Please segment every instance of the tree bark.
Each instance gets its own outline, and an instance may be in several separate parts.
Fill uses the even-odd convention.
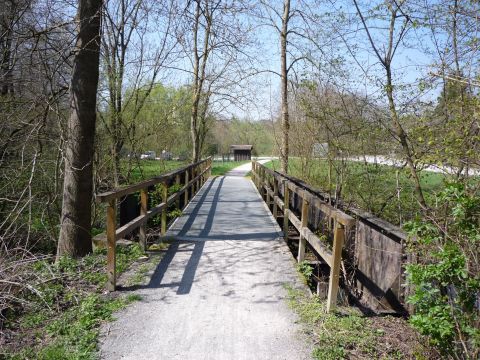
[[[199,161],[201,156],[201,141],[200,137],[201,131],[199,121],[200,104],[204,89],[203,89],[206,76],[206,66],[210,51],[210,42],[212,21],[212,17],[209,11],[208,1],[205,2],[205,9],[202,11],[199,0],[197,0],[195,13],[193,35],[194,44],[193,45],[194,67],[193,72],[193,95],[191,113],[190,129],[192,142],[192,161],[195,162]],[[204,32],[203,47],[201,52],[199,54],[198,44],[199,28],[201,25],[200,20],[202,13],[206,21]]]
[[[81,257],[92,251],[91,226],[91,209],[93,186],[93,164],[96,112],[96,98],[99,75],[100,28],[102,0],[79,0],[77,17],[79,22],[79,28],[75,48],[75,53],[70,92],[70,113],[66,133],[65,170],[60,234],[57,251],[57,258],[63,255],[69,255],[75,257]]]
[[[287,46],[288,24],[290,16],[290,0],[285,0],[282,19],[282,29],[280,35],[281,55],[281,100],[282,116],[281,120],[282,130],[282,138],[280,154],[281,162],[281,172],[288,173],[289,142],[289,132],[290,128],[288,102],[288,80],[287,57]]]

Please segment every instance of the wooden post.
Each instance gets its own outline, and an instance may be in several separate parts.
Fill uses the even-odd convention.
[[[288,235],[289,221],[288,217],[289,211],[289,197],[288,180],[283,180],[282,183],[283,183],[284,191],[284,210],[283,229],[285,241],[288,241]]]
[[[116,287],[116,198],[109,201],[107,209],[107,266],[108,278],[107,287],[109,291],[115,291]]]
[[[267,188],[271,187],[270,186],[270,184],[269,177],[266,177],[265,181],[265,185],[268,187],[265,189],[266,197],[266,202],[267,206],[269,209],[270,211],[270,194]]]
[[[256,165],[255,161],[252,160],[252,180],[254,184],[257,188],[258,190],[257,178],[256,169]]]
[[[262,199],[266,200],[265,192],[265,188],[264,188],[266,180],[265,171],[263,167],[261,167],[261,189]]]
[[[333,261],[331,268],[330,274],[328,294],[327,305],[327,312],[334,310],[336,306],[339,283],[340,266],[341,264],[342,250],[345,238],[345,230],[344,226],[339,223],[336,223],[334,232],[333,255],[332,257]]]
[[[187,187],[184,193],[184,207],[186,207],[189,201],[189,187]],[[187,186],[189,182],[189,172],[187,169],[185,172],[185,185]]]
[[[140,191],[140,215],[145,215],[147,214],[148,194],[148,190],[149,189],[145,188]],[[139,235],[140,243],[144,251],[146,251],[147,247],[146,227],[147,225],[145,221],[140,227],[139,231]]]
[[[165,205],[161,213],[161,234],[163,237],[166,233],[167,221],[167,211],[168,203],[167,205],[168,193],[168,185],[165,181],[163,184],[162,193],[162,201]]]
[[[309,204],[304,195],[302,201],[301,221],[301,225],[302,229],[308,226],[308,214]],[[302,262],[305,258],[306,240],[302,235],[300,230],[299,246],[298,253],[298,262]]]
[[[276,200],[278,197],[278,183],[276,178],[273,178],[273,190],[274,194],[273,199],[273,215],[275,219],[276,221],[277,219],[278,206]]]
[[[201,185],[201,175],[197,180],[197,187],[196,185],[197,193],[200,189]],[[199,176],[201,173],[201,165],[197,165],[196,168],[196,176]]]
[[[180,174],[177,174],[176,176],[175,183],[177,186],[177,192],[179,187],[180,189],[181,183]],[[176,202],[176,205],[177,209],[180,209],[180,198],[179,196]]]

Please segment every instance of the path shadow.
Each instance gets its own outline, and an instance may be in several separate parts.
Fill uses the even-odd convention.
[[[141,289],[150,289],[166,287],[177,287],[177,295],[184,295],[189,293],[192,287],[200,260],[202,256],[205,243],[203,240],[194,242],[177,240],[171,243],[151,277],[148,283],[144,285],[122,286],[117,287],[119,291],[133,291]],[[183,276],[179,282],[161,283],[175,256],[179,252],[184,252],[189,250],[191,253],[187,263],[184,268]],[[182,228],[179,233],[185,235],[192,225],[198,213],[214,184],[219,178],[215,177],[207,186],[198,200],[187,221]],[[222,185],[225,177],[221,177],[210,206],[205,227],[200,234],[207,236],[211,228],[213,222]]]
[[[190,229],[194,222],[207,197],[215,182],[219,179],[221,180],[218,185],[212,200],[211,201],[211,206],[208,213],[207,220],[205,227],[208,228],[208,232],[211,229],[217,205],[217,201],[219,200],[220,193],[225,177],[224,176],[220,177],[216,177],[212,179],[197,202],[194,208],[190,214],[187,220],[183,226],[178,233],[177,236],[184,236]],[[205,233],[203,229],[201,233]]]

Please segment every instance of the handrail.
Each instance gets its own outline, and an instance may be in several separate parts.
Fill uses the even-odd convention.
[[[184,195],[184,206],[190,201],[189,193],[191,188],[192,198],[203,185],[211,174],[212,157],[205,159],[170,172],[126,187],[98,194],[95,196],[97,202],[108,203],[106,214],[107,222],[106,221],[107,245],[107,263],[108,279],[107,286],[109,291],[114,291],[116,287],[116,241],[126,235],[139,228],[139,236],[142,246],[145,252],[147,243],[146,238],[146,225],[148,220],[156,214],[161,213],[161,236],[165,235],[167,226],[167,207],[174,202],[179,202],[180,196]],[[133,193],[140,192],[140,215],[129,222],[118,228],[116,227],[117,199]],[[148,209],[148,188],[158,184],[163,184],[162,195],[162,202]],[[168,185],[173,179],[179,186],[183,175],[184,180],[184,184],[178,191],[168,197]]]
[[[306,243],[308,243],[324,260],[330,267],[330,272],[328,296],[327,301],[327,312],[331,311],[335,308],[339,285],[339,281],[340,267],[342,259],[342,249],[345,241],[347,228],[348,229],[355,225],[356,220],[349,215],[325,202],[316,195],[301,187],[296,184],[283,174],[272,170],[261,164],[252,160],[252,179],[257,188],[269,207],[273,204],[273,215],[276,220],[278,216],[278,208],[283,209],[283,230],[285,239],[288,240],[288,229],[290,223],[297,229],[300,235],[297,260],[300,262],[304,260],[305,256]],[[327,247],[318,236],[313,233],[308,227],[308,215],[310,207],[318,209],[326,216],[334,220],[334,237],[332,251]],[[301,218],[299,218],[289,209],[290,205],[290,192],[297,194],[302,200]],[[279,190],[279,184],[283,189],[284,194],[282,199]],[[273,187],[271,183],[273,180]]]
[[[133,193],[140,191],[141,189],[149,187],[169,180],[175,176],[189,170],[194,167],[202,164],[208,162],[206,161],[211,161],[211,157],[208,158],[172,171],[135,184],[105,192],[96,195],[95,197],[97,202],[107,202],[112,199],[121,197]]]

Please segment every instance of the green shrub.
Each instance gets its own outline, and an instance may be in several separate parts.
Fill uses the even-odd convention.
[[[432,342],[446,354],[465,359],[476,359],[480,354],[480,318],[479,314],[480,276],[480,259],[479,255],[480,237],[480,196],[460,183],[448,184],[445,190],[438,195],[436,208],[423,218],[408,223],[406,228],[411,236],[410,251],[416,255],[418,263],[407,265],[407,283],[413,287],[413,293],[408,300],[415,307],[415,312],[410,321],[421,333],[429,336]]]

